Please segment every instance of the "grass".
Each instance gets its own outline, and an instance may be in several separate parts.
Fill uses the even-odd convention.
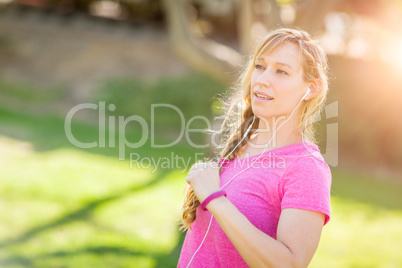
[[[332,216],[330,221],[324,229],[319,247],[310,267],[399,267],[402,263],[402,257],[400,253],[402,246],[402,231],[401,227],[402,217],[402,202],[401,194],[402,186],[398,183],[382,181],[376,178],[354,172],[333,169],[333,181],[331,202]]]
[[[2,128],[25,133],[19,140],[3,134],[0,140],[2,151],[1,163],[2,171],[2,183],[0,187],[0,210],[7,213],[1,213],[0,236],[0,267],[96,267],[100,265],[106,267],[165,267],[174,266],[175,258],[170,255],[181,239],[177,224],[179,206],[183,185],[183,174],[180,170],[168,169],[152,172],[153,168],[130,168],[129,160],[121,161],[117,159],[116,149],[87,151],[69,146],[58,130],[57,120],[43,118],[39,126],[35,124],[36,118],[32,117],[29,125],[28,116],[1,111]],[[184,151],[180,146],[176,146],[175,152],[180,155],[189,155],[188,150]],[[97,130],[87,126],[81,130],[90,133],[97,134]],[[44,146],[46,140],[59,140],[60,142]],[[159,155],[168,154],[167,150],[162,150]],[[48,129],[55,129],[44,136]]]
[[[61,100],[65,97],[67,92],[60,86],[55,86],[51,88],[33,87],[30,85],[25,83],[15,84],[11,84],[4,80],[5,79],[0,78],[0,88],[1,96],[13,101],[17,101],[34,102],[42,105],[48,103]],[[0,47],[2,41],[0,36]]]
[[[118,148],[104,148],[82,149],[75,147],[66,139],[63,126],[64,118],[38,116],[23,112],[18,112],[2,107],[0,111],[0,163],[1,173],[0,198],[0,267],[176,267],[184,235],[177,230],[185,175],[180,168],[159,168],[154,172],[154,166],[130,166],[130,160],[118,160]],[[333,176],[331,221],[324,228],[320,244],[310,267],[400,267],[402,260],[400,252],[402,245],[402,210],[401,185],[332,167]],[[133,151],[143,157],[170,158],[172,153],[185,158],[193,157],[198,151],[184,141],[170,148],[153,149],[148,141],[140,148],[126,151],[126,156]],[[98,136],[97,124],[74,122],[73,131],[78,140],[95,141]],[[184,92],[192,85],[187,77],[181,84],[180,79],[162,82],[166,87],[152,85],[155,92],[168,88]],[[194,105],[205,115],[209,110],[209,97],[200,98],[197,94],[195,102],[182,110],[191,110]],[[116,103],[117,108],[128,104],[125,99],[115,100],[113,96],[99,97],[93,99]],[[134,126],[126,128],[126,135],[134,140],[138,139],[141,133]],[[146,116],[144,107],[137,107],[137,111]],[[174,93],[164,101],[169,102],[174,98]],[[155,101],[150,93],[147,102]],[[128,110],[121,115],[128,115]],[[185,112],[186,117],[192,114]]]
[[[99,91],[93,98],[93,102],[103,101],[107,104],[115,104],[116,110],[112,113],[105,111],[109,114],[128,117],[134,114],[139,115],[147,121],[151,121],[151,104],[168,104],[176,107],[183,112],[186,122],[192,117],[201,115],[206,116],[211,115],[211,103],[217,103],[212,101],[216,94],[221,92],[226,86],[217,82],[206,76],[197,74],[193,74],[185,77],[175,78],[164,78],[154,81],[147,81],[139,78],[113,79],[106,81]],[[154,115],[155,125],[159,127],[180,127],[181,124],[179,112],[169,107],[154,107]],[[206,127],[206,124],[196,120],[192,127]]]

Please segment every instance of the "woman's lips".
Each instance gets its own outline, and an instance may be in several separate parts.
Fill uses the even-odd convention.
[[[255,100],[257,100],[263,102],[267,102],[273,100],[273,98],[263,95],[256,93],[254,95]]]

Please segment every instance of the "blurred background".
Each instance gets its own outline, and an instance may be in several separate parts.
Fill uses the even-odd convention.
[[[184,235],[178,231],[186,168],[183,164],[160,166],[148,159],[168,159],[171,164],[176,156],[195,163],[197,153],[208,156],[208,148],[197,149],[191,143],[200,144],[211,138],[205,134],[194,132],[169,148],[154,148],[149,138],[142,147],[125,150],[125,160],[119,160],[119,136],[133,143],[140,141],[144,130],[139,122],[129,122],[124,129],[117,128],[118,116],[138,115],[151,123],[151,104],[168,103],[180,108],[186,121],[197,115],[206,116],[212,123],[221,111],[221,104],[215,97],[229,89],[238,76],[240,67],[245,61],[254,41],[271,29],[281,26],[302,28],[315,37],[328,54],[330,67],[330,90],[326,107],[318,124],[319,147],[333,173],[331,222],[325,226],[319,247],[310,267],[402,267],[402,227],[402,94],[402,2],[398,0],[252,0],[248,1],[234,0],[123,0],[117,1],[85,0],[0,0],[0,267],[176,267]],[[154,111],[154,144],[166,144],[175,141],[180,135],[181,119],[174,110],[159,109]],[[84,103],[97,104],[96,109],[83,109],[74,114],[71,127],[73,136],[81,142],[99,142],[95,148],[77,148],[67,139],[64,127],[66,115],[75,106]],[[194,120],[190,128],[208,128],[203,120]],[[102,101],[105,105],[106,128],[100,122]],[[129,161],[130,152],[138,155],[137,161]]]

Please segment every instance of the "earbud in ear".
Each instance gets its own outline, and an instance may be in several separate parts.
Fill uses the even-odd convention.
[[[311,91],[309,87],[307,90],[307,91],[303,97],[302,100],[305,100],[307,96],[310,92]]]

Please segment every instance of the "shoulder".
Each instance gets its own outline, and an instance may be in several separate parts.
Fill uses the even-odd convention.
[[[330,215],[330,197],[332,177],[330,168],[324,160],[313,156],[309,156],[305,157],[299,158],[289,165],[286,170],[281,179],[280,185],[281,209],[288,208],[295,208],[316,211],[324,213],[326,216],[324,225],[329,221]]]
[[[312,184],[317,186],[319,185],[329,189],[331,187],[332,179],[331,169],[320,154],[299,157],[290,162],[286,168],[282,176],[281,181],[282,185],[287,184],[308,185],[306,184],[312,185]]]
[[[318,152],[314,153],[316,154],[312,154],[300,156],[293,158],[292,160],[288,162],[284,173],[284,177],[287,173],[296,171],[299,172],[310,172],[316,170],[323,171],[321,172],[327,173],[331,173],[330,167],[329,166],[325,161],[321,154]]]

